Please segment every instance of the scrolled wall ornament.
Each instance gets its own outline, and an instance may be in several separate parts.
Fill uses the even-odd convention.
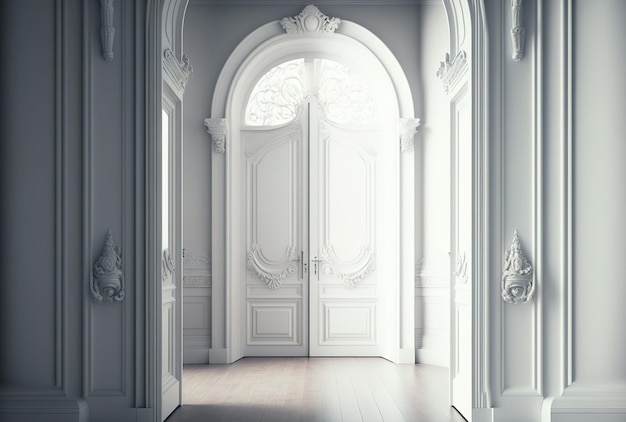
[[[440,62],[440,66],[435,74],[443,83],[445,93],[447,94],[461,81],[462,77],[466,72],[468,68],[467,59],[467,53],[462,49],[451,62],[449,53],[445,53],[444,61]]]
[[[165,281],[175,270],[174,261],[168,249],[164,249],[162,255],[162,281]]]
[[[114,58],[113,45],[115,32],[115,28],[113,27],[114,9],[114,0],[100,0],[101,12],[101,25],[100,32],[102,56],[107,62],[111,62]]]
[[[95,262],[93,266],[93,275],[91,283],[91,291],[93,296],[97,301],[118,302],[123,300],[125,296],[122,267],[121,248],[115,244],[110,230],[108,230],[105,240],[105,244],[101,254]]]
[[[510,33],[512,41],[512,59],[516,62],[520,61],[524,53],[524,49],[525,29],[522,25],[522,17],[523,9],[522,0],[511,0],[512,26]]]
[[[502,297],[505,302],[513,304],[528,302],[532,299],[534,293],[535,285],[533,279],[533,269],[524,255],[521,248],[518,232],[515,230],[513,239],[511,249],[506,251],[504,268],[502,278]]]
[[[189,79],[193,74],[193,68],[187,55],[182,55],[182,61],[179,62],[171,49],[166,49],[163,54],[164,55],[163,66],[164,72],[168,74],[177,85],[179,89],[183,92]]]
[[[289,34],[294,34],[310,32],[332,33],[339,27],[341,20],[335,17],[331,18],[325,15],[314,5],[307,5],[300,14],[294,17],[286,17],[281,19],[280,23],[284,30]]]
[[[212,140],[215,142],[216,152],[221,154],[225,153],[227,133],[227,119],[223,118],[206,118],[203,124],[207,127],[207,131],[211,136]]]

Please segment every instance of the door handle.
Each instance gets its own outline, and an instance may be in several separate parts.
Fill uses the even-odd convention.
[[[315,258],[310,261],[314,263],[314,273],[317,277],[318,282],[319,280],[318,263],[320,263],[324,261],[322,260],[317,258],[317,256],[315,256],[313,257]]]
[[[295,262],[299,262],[299,271],[298,269],[299,275],[299,279],[303,279],[304,277],[304,272],[306,272],[306,265],[304,262],[304,252],[300,250],[300,256],[296,259],[292,259],[289,261]]]

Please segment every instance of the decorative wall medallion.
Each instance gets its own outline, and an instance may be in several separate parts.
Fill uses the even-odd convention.
[[[180,90],[184,92],[187,83],[189,79],[193,74],[193,68],[190,63],[189,58],[184,54],[181,62],[178,61],[171,49],[166,49],[163,54],[164,55],[163,66],[164,71],[177,85]]]
[[[99,301],[105,301],[110,302],[123,300],[125,296],[122,268],[121,249],[115,244],[110,230],[108,230],[104,247],[100,256],[95,262],[93,266],[93,275],[91,283],[91,291],[94,298]]]
[[[285,256],[279,262],[271,262],[265,258],[259,245],[253,243],[252,250],[248,252],[248,266],[249,270],[256,274],[261,280],[265,282],[268,288],[273,289],[277,289],[288,275],[296,274],[297,270],[297,266],[293,261],[297,261],[298,255],[295,248],[291,246],[287,248]]]
[[[362,248],[358,257],[353,262],[342,262],[337,256],[332,246],[324,245],[320,256],[321,262],[320,271],[327,275],[333,276],[341,280],[346,288],[351,289],[355,287],[363,279],[375,270],[375,254],[370,249],[369,245]]]
[[[341,20],[335,17],[331,18],[325,15],[314,5],[307,5],[301,13],[294,17],[286,17],[281,19],[280,23],[283,28],[288,34],[292,34],[310,32],[332,33],[340,26]]]
[[[446,53],[444,61],[440,62],[440,66],[437,72],[437,77],[442,80],[446,95],[461,80],[461,76],[465,74],[467,69],[467,61],[466,52],[463,50],[456,55],[454,61],[450,62],[450,57],[449,53]]]
[[[532,298],[535,288],[532,275],[533,269],[523,254],[517,230],[515,230],[511,248],[505,252],[505,263],[502,278],[502,297],[505,302],[514,304],[523,302],[527,302]]]
[[[113,27],[114,9],[114,0],[100,0],[101,12],[101,26],[100,30],[102,57],[108,62],[112,61],[114,57],[113,46],[115,32],[115,28]]]
[[[207,131],[211,136],[215,144],[217,153],[225,153],[225,146],[227,134],[227,119],[223,118],[206,118],[203,124],[207,127]]]
[[[511,0],[512,16],[512,27],[510,31],[512,42],[512,59],[516,62],[520,61],[524,53],[524,49],[525,29],[522,25],[522,15],[523,11],[522,0]]]
[[[169,249],[164,249],[162,255],[162,281],[164,281],[171,276],[175,269],[173,259],[170,254]]]
[[[405,153],[413,150],[413,146],[414,140],[414,136],[417,131],[417,129],[420,125],[420,118],[399,118],[400,144],[401,152]]]

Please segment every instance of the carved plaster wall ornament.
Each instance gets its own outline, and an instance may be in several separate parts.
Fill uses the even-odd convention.
[[[193,74],[193,68],[188,57],[185,55],[182,56],[182,61],[179,62],[171,49],[166,49],[163,54],[164,55],[163,66],[164,70],[178,86],[178,87],[183,92],[189,79]]]
[[[122,267],[121,248],[115,244],[110,230],[108,230],[104,247],[100,256],[95,262],[93,266],[93,275],[91,283],[91,291],[94,298],[98,301],[105,301],[110,302],[123,300],[125,296]]]
[[[522,25],[522,15],[523,11],[522,0],[511,0],[512,16],[512,27],[510,31],[512,42],[512,59],[516,62],[520,61],[524,53],[524,47],[525,29]]]
[[[460,280],[463,284],[467,284],[469,280],[469,276],[468,267],[467,257],[465,251],[458,256],[455,268],[455,274]]]
[[[203,124],[207,127],[207,131],[210,135],[215,143],[216,151],[218,153],[225,153],[226,140],[227,136],[227,119],[223,118],[206,118]]]
[[[511,249],[506,251],[505,256],[505,263],[502,278],[502,297],[505,302],[514,304],[527,302],[532,299],[535,287],[533,280],[533,269],[524,255],[522,251],[517,229],[515,231],[513,239]]]
[[[162,279],[163,281],[167,279],[174,272],[175,268],[173,259],[171,255],[170,254],[169,249],[164,249],[162,255]]]
[[[444,61],[440,62],[440,66],[436,74],[438,78],[442,80],[445,91],[447,95],[453,87],[457,84],[467,69],[467,57],[466,53],[463,49],[457,55],[451,63],[449,53],[445,54]]]
[[[300,14],[294,17],[286,17],[281,19],[280,23],[284,30],[289,34],[293,34],[311,32],[332,33],[339,27],[341,20],[335,17],[331,18],[325,15],[314,5],[307,5]]]
[[[420,118],[399,118],[400,144],[401,152],[405,153],[411,151],[413,148],[414,136],[416,132],[417,134],[417,129],[420,125]]]
[[[273,290],[279,288],[282,282],[288,275],[294,275],[297,271],[297,266],[293,261],[297,261],[298,255],[295,248],[291,246],[286,249],[286,253],[283,259],[278,262],[271,262],[264,256],[260,246],[257,244],[252,244],[252,250],[248,252],[248,269],[257,275],[266,284],[268,288]]]
[[[101,26],[100,31],[102,56],[107,62],[111,62],[114,58],[113,45],[115,32],[115,28],[113,27],[114,9],[114,0],[100,0],[101,12]]]

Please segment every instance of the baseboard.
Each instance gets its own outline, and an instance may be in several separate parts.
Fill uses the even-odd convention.
[[[472,422],[494,422],[494,408],[472,408]]]
[[[412,348],[401,348],[398,353],[398,362],[396,363],[403,364],[414,364],[415,362],[415,356],[414,349]]]
[[[183,350],[183,364],[210,364],[210,348],[190,348]]]
[[[228,349],[223,348],[219,349],[209,349],[209,364],[226,364],[233,363],[229,361],[229,356]]]
[[[415,349],[415,362],[418,363],[439,366],[445,367],[449,367],[450,362],[449,359],[449,355],[447,350],[443,352],[441,350],[427,349],[421,348],[423,349]]]
[[[4,397],[0,399],[0,420],[4,421],[19,422],[87,422],[90,420],[89,415],[89,408],[86,402],[83,400],[64,398],[52,398],[22,397],[16,398]]]
[[[582,396],[578,395],[564,396],[556,398],[552,401],[549,411],[544,414],[544,416],[549,412],[549,419],[541,422],[585,422],[589,421],[600,422],[622,422],[626,421],[626,394],[619,392],[615,394],[608,392],[605,394],[598,394]]]

